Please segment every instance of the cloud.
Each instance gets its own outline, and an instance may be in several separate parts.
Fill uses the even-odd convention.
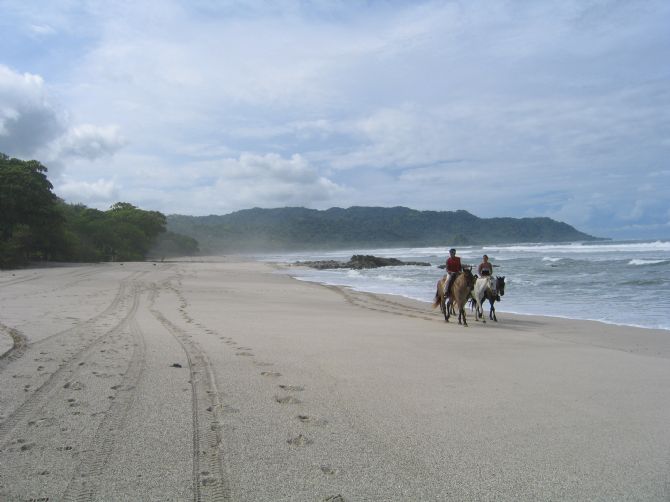
[[[321,174],[300,155],[296,154],[286,159],[277,154],[272,153],[263,155],[245,154],[236,159],[226,159],[219,163],[217,179],[213,187],[213,192],[220,195],[226,206],[233,208],[241,208],[259,205],[270,207],[297,205],[309,206],[335,200],[345,189]]]
[[[96,126],[88,124],[84,124],[70,129],[61,139],[59,143],[59,156],[71,156],[84,157],[91,160],[106,156],[112,155],[125,145],[126,141],[121,134],[118,126]]]
[[[25,75],[4,67],[0,87],[0,146],[27,151],[61,170],[67,180],[85,183],[81,190],[105,202],[105,190],[83,189],[112,178],[122,199],[143,207],[187,214],[221,213],[254,206],[404,205],[421,209],[466,209],[480,216],[551,216],[595,233],[664,225],[667,220],[668,173],[670,89],[665,62],[670,45],[670,3],[661,0],[637,3],[612,0],[527,2],[385,1],[358,2],[232,1],[220,2],[164,1],[159,9],[145,2],[88,4],[66,2],[38,5],[19,3],[7,6],[7,40],[0,52],[13,67],[30,70]]]
[[[0,151],[9,155],[18,156],[33,156],[41,148],[61,135],[65,129],[62,119],[47,99],[43,77],[29,73],[20,74],[5,66],[0,64]]]
[[[0,65],[0,151],[9,155],[26,158],[39,157],[44,163],[62,166],[65,158],[80,157],[92,160],[106,156],[111,156],[125,145],[126,141],[116,125],[100,126],[85,124],[67,127],[66,111],[59,111],[51,104],[44,80],[41,76],[28,73],[20,74],[4,65]]]
[[[29,27],[32,32],[37,36],[46,36],[53,35],[57,32],[53,27],[45,24],[41,25],[36,25],[34,24]]]
[[[83,203],[88,204],[92,203],[96,207],[107,207],[114,202],[118,200],[119,188],[115,181],[100,179],[96,181],[91,182],[72,180],[67,180],[54,186],[56,193],[61,197],[72,203]]]

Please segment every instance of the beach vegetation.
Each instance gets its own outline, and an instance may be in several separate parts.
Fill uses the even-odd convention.
[[[37,261],[87,262],[144,260],[166,229],[167,218],[161,212],[144,210],[126,202],[118,202],[105,211],[88,207],[82,204],[67,204],[53,192],[53,186],[47,178],[47,168],[37,161],[12,158],[0,153],[0,268],[13,268]],[[197,250],[197,242],[193,239],[170,232],[170,240],[179,243],[172,248]]]
[[[36,160],[24,161],[0,153],[0,267],[5,267],[24,262],[34,257],[47,259],[57,252],[62,244],[62,232],[63,218],[57,207],[57,196],[52,192],[53,187],[46,175],[48,169]]]

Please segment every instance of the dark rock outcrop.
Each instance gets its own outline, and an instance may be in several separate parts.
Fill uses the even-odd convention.
[[[404,262],[395,258],[386,258],[369,255],[353,255],[348,262],[344,262],[332,260],[296,262],[294,265],[303,266],[319,269],[366,269],[390,266],[405,266],[409,265],[422,266],[431,266],[431,263],[421,262]]]

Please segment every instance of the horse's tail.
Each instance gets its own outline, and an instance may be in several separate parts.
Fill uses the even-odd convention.
[[[440,305],[441,300],[440,291],[440,285],[441,281],[439,279],[436,286],[436,291],[432,307],[434,309],[439,305]]]

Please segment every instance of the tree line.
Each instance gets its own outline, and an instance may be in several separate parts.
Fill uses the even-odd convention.
[[[0,153],[0,268],[11,268],[21,266],[33,261],[98,262],[103,261],[131,261],[144,260],[150,251],[155,250],[158,257],[167,254],[194,254],[198,249],[198,243],[194,239],[166,231],[167,218],[161,212],[142,210],[127,202],[118,202],[105,211],[87,207],[82,204],[67,204],[53,192],[53,186],[47,177],[47,168],[38,161],[16,159]]]
[[[343,249],[371,249],[385,247],[455,246],[523,242],[547,242],[588,241],[598,239],[579,231],[567,224],[544,217],[536,218],[480,218],[464,210],[448,211],[421,211],[403,207],[355,207],[318,210],[296,207],[268,209],[256,208],[243,210],[224,215],[195,216],[169,215],[167,229],[198,239],[202,253],[284,251]]]

